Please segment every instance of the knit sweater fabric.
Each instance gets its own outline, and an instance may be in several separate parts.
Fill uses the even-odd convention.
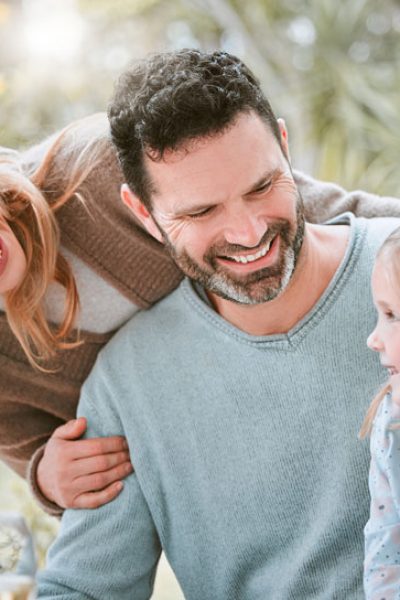
[[[250,336],[225,321],[198,295],[188,280],[151,310],[137,314],[103,350],[83,390],[78,414],[87,416],[90,436],[122,434],[127,437],[136,472],[127,478],[119,498],[95,511],[65,511],[59,536],[49,553],[47,569],[39,575],[39,599],[148,599],[151,595],[157,562],[163,547],[187,600],[281,600],[313,598],[319,600],[362,599],[363,528],[368,518],[369,500],[367,482],[369,455],[367,443],[358,441],[357,435],[365,410],[383,375],[377,359],[364,343],[376,320],[370,292],[370,274],[376,250],[394,225],[390,222],[351,219],[351,234],[345,257],[327,289],[310,312],[286,335]],[[336,222],[349,223],[349,215]]]
[[[110,140],[107,115],[98,115],[102,123],[99,135],[99,121],[88,120],[87,127],[79,129],[79,139],[74,139],[74,152],[79,154],[94,137],[105,149],[97,166],[77,191],[86,200],[84,205],[74,196],[57,212],[62,247],[91,269],[95,276],[101,278],[136,306],[146,309],[176,288],[183,277],[163,247],[140,228],[120,199],[119,191],[123,178]],[[99,351],[112,336],[113,330],[97,332],[86,329],[84,322],[81,334],[84,345],[73,350],[64,351],[44,366],[55,371],[49,375],[32,369],[8,325],[5,313],[0,311],[0,458],[22,476],[28,478],[35,496],[47,512],[58,515],[62,512],[57,506],[42,497],[36,483],[35,472],[43,452],[44,446],[56,427],[75,417],[81,385],[89,373]],[[295,171],[294,176],[304,202],[307,221],[314,223],[322,222],[344,211],[350,211],[359,216],[400,216],[400,201],[393,198],[382,198],[363,192],[346,192],[337,185],[320,182]],[[55,184],[44,193],[49,202],[60,194],[66,184],[72,158],[64,153],[57,158]],[[32,174],[41,162],[53,140],[49,139],[18,156],[21,166],[27,174]],[[117,307],[113,304],[108,307],[109,311],[116,313]],[[90,289],[85,289],[82,298],[90,296]],[[116,318],[122,320],[124,314],[114,314]],[[84,305],[81,313],[87,312]]]

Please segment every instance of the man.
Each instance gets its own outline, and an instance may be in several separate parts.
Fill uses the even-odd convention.
[[[368,285],[373,257],[384,236],[397,224],[396,220],[365,221],[346,216],[327,226],[305,224],[302,201],[292,177],[286,128],[283,121],[277,121],[253,74],[238,59],[221,52],[209,54],[189,50],[156,56],[124,73],[109,112],[112,133],[127,182],[122,188],[122,200],[155,238],[165,244],[188,279],[168,298],[133,319],[102,352],[81,396],[80,413],[88,418],[90,436],[126,434],[136,470],[126,481],[124,490],[114,502],[95,511],[66,511],[59,539],[50,553],[48,568],[39,579],[42,598],[150,598],[159,555],[163,547],[187,599],[282,600],[292,598],[362,598],[363,527],[368,517],[368,449],[356,439],[363,413],[383,374],[365,343],[375,321]]]

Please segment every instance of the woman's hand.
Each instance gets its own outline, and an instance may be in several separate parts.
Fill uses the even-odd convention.
[[[128,446],[124,437],[119,436],[78,440],[86,430],[86,419],[83,417],[70,421],[56,429],[46,445],[44,454],[37,468],[37,483],[44,496],[62,508],[96,508],[111,501],[119,494],[123,487],[122,479],[134,471],[130,461]]]

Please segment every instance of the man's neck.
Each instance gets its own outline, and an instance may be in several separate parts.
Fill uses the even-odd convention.
[[[335,226],[326,226],[306,224],[304,240],[294,274],[288,286],[278,297],[271,301],[256,305],[250,305],[238,304],[221,298],[210,292],[206,292],[215,310],[225,319],[233,325],[251,335],[269,335],[286,333],[296,325],[314,306],[326,289],[344,257],[349,235],[349,227],[341,225]]]

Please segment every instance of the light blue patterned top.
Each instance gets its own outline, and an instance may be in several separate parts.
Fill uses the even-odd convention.
[[[400,600],[400,428],[395,428],[396,424],[400,427],[400,406],[392,401],[390,394],[387,394],[380,405],[374,423],[371,438],[371,459],[369,479],[369,485],[371,496],[370,518],[365,528],[365,549],[364,582],[366,596],[367,600]]]

